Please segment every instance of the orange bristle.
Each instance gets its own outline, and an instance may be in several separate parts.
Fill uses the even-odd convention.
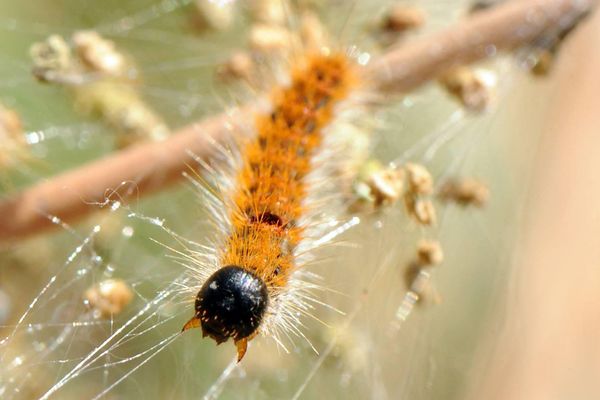
[[[355,82],[353,65],[343,53],[329,55],[315,55],[308,58],[304,68],[297,68],[292,74],[292,81],[289,87],[276,90],[272,97],[273,107],[270,115],[257,115],[256,120],[257,137],[244,148],[242,168],[237,178],[237,188],[233,198],[236,211],[231,216],[232,230],[221,256],[221,265],[239,265],[262,279],[269,288],[285,286],[295,266],[293,251],[302,238],[304,227],[297,224],[305,211],[302,204],[308,192],[304,178],[312,169],[311,159],[323,141],[323,129],[333,120],[335,105],[345,98]]]

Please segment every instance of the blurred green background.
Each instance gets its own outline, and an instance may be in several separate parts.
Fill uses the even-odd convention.
[[[316,355],[302,339],[296,337],[288,355],[271,340],[254,340],[245,361],[224,386],[222,399],[291,398],[310,377],[301,398],[365,398],[460,399],[477,374],[476,351],[487,345],[480,340],[502,322],[493,313],[510,292],[509,268],[516,229],[526,191],[527,173],[535,148],[545,103],[537,101],[525,114],[520,105],[543,96],[545,89],[514,67],[514,60],[504,59],[487,66],[501,72],[497,98],[492,110],[481,116],[461,116],[458,106],[433,84],[403,98],[387,98],[374,115],[374,155],[386,162],[399,158],[422,162],[434,143],[443,144],[426,164],[438,179],[448,176],[476,176],[487,183],[493,196],[486,210],[439,209],[439,227],[426,232],[408,220],[400,206],[375,215],[361,216],[361,224],[342,237],[343,244],[319,250],[316,257],[324,259],[313,270],[323,277],[323,285],[340,293],[321,293],[318,299],[347,313],[343,316],[320,306],[314,313],[329,326],[305,318],[305,332],[325,360]],[[20,242],[0,252],[0,287],[10,300],[1,334],[11,339],[1,349],[6,367],[0,374],[0,392],[3,398],[38,398],[146,305],[185,269],[166,256],[170,252],[158,243],[177,246],[173,237],[144,217],[161,219],[169,229],[187,238],[200,241],[215,234],[191,185],[181,184],[171,190],[136,202],[117,212],[98,214],[74,228]],[[28,46],[54,33],[68,36],[78,29],[96,29],[136,61],[141,76],[140,91],[147,102],[174,129],[247,99],[247,93],[215,81],[214,70],[233,50],[245,46],[249,23],[242,10],[226,31],[198,31],[192,22],[193,5],[178,1],[24,1],[0,0],[0,101],[20,113],[27,133],[42,132],[47,139],[32,146],[32,153],[41,162],[23,166],[9,175],[13,185],[4,189],[4,197],[22,187],[115,151],[115,135],[102,121],[76,113],[70,93],[62,87],[40,84],[31,77]],[[235,353],[231,343],[216,347],[194,330],[182,336],[108,392],[106,398],[186,399],[202,397],[214,384]],[[177,297],[159,301],[156,314],[57,392],[53,398],[70,399],[93,398],[145,360],[153,346],[178,330],[192,314],[191,304],[182,304]],[[402,275],[420,237],[438,238],[445,250],[445,261],[432,278],[442,303],[420,306],[398,333],[389,330],[405,289]],[[365,27],[389,1],[319,3],[317,10],[333,33],[346,25],[342,46],[356,44],[376,54]],[[81,298],[88,287],[110,276],[125,279],[134,289],[135,299],[125,312],[110,321],[91,320]],[[462,14],[462,2],[419,1],[431,18],[420,34],[450,23]],[[16,330],[12,329],[25,311],[29,313]],[[71,262],[66,260],[83,244],[81,251]],[[43,294],[28,312],[28,306],[42,290]],[[442,143],[427,138],[450,138]],[[102,227],[92,235],[94,225]]]

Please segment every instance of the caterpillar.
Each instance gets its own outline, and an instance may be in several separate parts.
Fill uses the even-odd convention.
[[[306,224],[300,222],[306,212],[307,176],[314,167],[313,159],[323,143],[325,129],[332,121],[336,105],[345,99],[357,81],[355,67],[352,61],[342,52],[308,55],[302,66],[293,69],[290,87],[276,89],[272,95],[272,111],[268,114],[258,114],[255,119],[256,138],[243,148],[242,166],[236,178],[236,187],[230,200],[234,206],[228,217],[231,230],[219,255],[219,268],[203,283],[195,299],[195,315],[184,325],[183,330],[200,327],[204,337],[208,336],[219,344],[232,338],[236,347],[238,363],[244,357],[249,341],[258,334],[268,314],[268,309],[286,289],[293,274],[298,268],[295,251],[304,237]]]

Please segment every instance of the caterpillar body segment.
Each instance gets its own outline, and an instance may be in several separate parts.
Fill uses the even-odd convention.
[[[272,108],[270,113],[255,115],[256,137],[241,149],[241,166],[235,179],[234,187],[227,202],[233,205],[227,215],[230,231],[218,252],[219,268],[205,281],[197,294],[194,317],[184,325],[183,330],[200,327],[204,336],[209,336],[219,344],[232,338],[237,347],[238,361],[243,358],[249,341],[258,334],[266,319],[274,313],[274,304],[282,300],[293,276],[299,267],[296,257],[298,247],[306,237],[306,215],[315,211],[307,209],[313,204],[309,201],[311,187],[307,178],[317,166],[313,159],[324,144],[324,133],[335,118],[335,107],[345,99],[356,84],[356,68],[352,60],[342,53],[309,55],[303,64],[293,69],[289,86],[276,88],[272,94]]]

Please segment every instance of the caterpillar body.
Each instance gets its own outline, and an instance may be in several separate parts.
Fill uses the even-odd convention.
[[[233,205],[227,216],[230,231],[218,255],[218,269],[204,281],[195,299],[195,315],[184,325],[183,330],[200,327],[204,336],[209,336],[219,344],[232,338],[236,346],[238,361],[243,358],[249,341],[259,333],[274,303],[285,294],[293,275],[299,268],[296,255],[298,247],[305,237],[307,226],[302,221],[307,209],[308,186],[307,177],[314,168],[314,158],[324,143],[324,132],[334,119],[335,107],[346,98],[356,83],[356,65],[348,56],[339,52],[308,55],[304,63],[292,70],[291,83],[287,87],[276,89],[272,95],[272,108],[270,113],[256,115],[255,120],[256,137],[242,148],[241,166],[235,179],[235,187],[228,202]]]

